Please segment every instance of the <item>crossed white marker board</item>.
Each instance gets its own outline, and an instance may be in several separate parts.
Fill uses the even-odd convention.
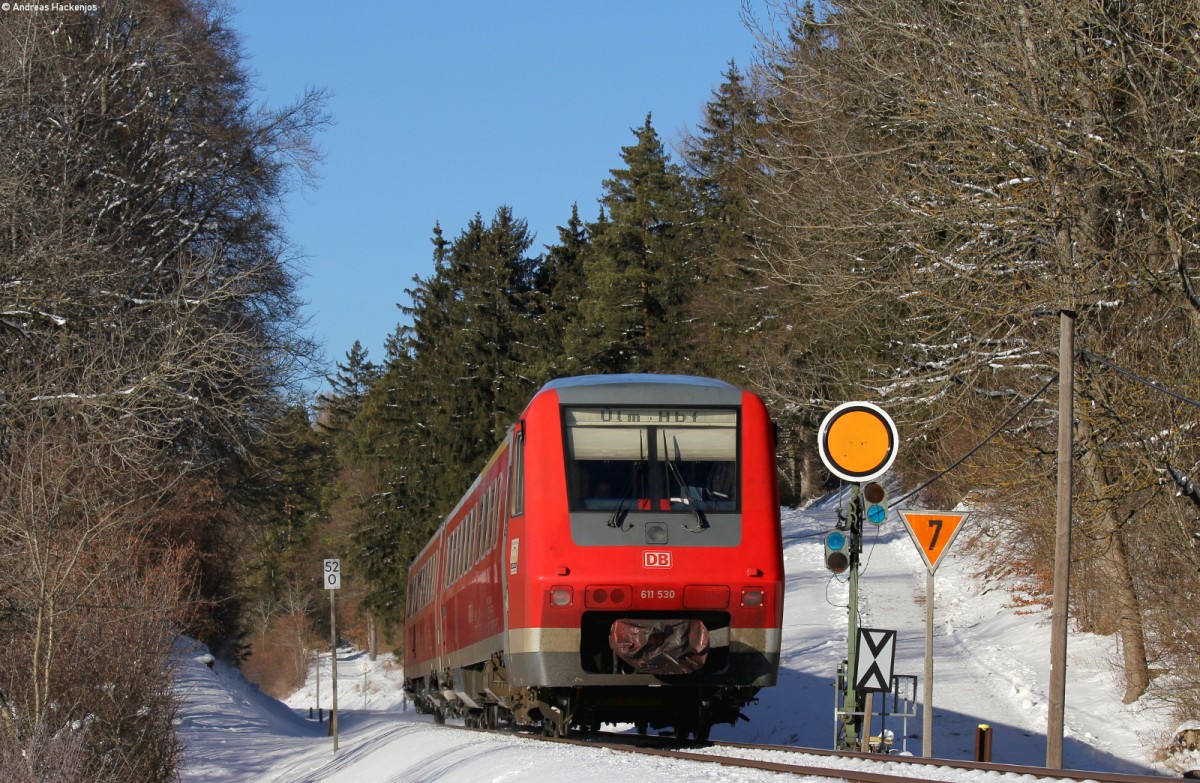
[[[892,673],[894,669],[896,630],[888,630],[859,628],[857,633],[855,691],[891,692]]]

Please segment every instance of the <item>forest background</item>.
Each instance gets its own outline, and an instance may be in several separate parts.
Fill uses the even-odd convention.
[[[921,489],[912,502],[939,508],[967,501],[987,523],[977,530],[994,567],[1024,580],[1016,601],[1047,602],[1053,546],[1059,312],[1076,313],[1074,545],[1071,615],[1080,629],[1119,636],[1126,698],[1169,701],[1182,719],[1200,714],[1200,613],[1191,597],[1200,594],[1200,372],[1200,235],[1200,7],[1191,2],[849,0],[824,6],[774,5],[778,37],[763,33],[753,68],[729,66],[694,130],[667,147],[648,116],[634,129],[594,208],[566,204],[557,241],[536,253],[526,223],[505,204],[451,232],[432,226],[430,272],[415,278],[378,364],[353,345],[315,405],[302,394],[315,354],[303,331],[279,208],[286,184],[318,163],[314,139],[328,120],[319,91],[270,111],[252,102],[239,43],[217,7],[193,0],[106,3],[89,14],[0,16],[0,458],[0,765],[37,780],[51,764],[64,779],[169,780],[178,761],[168,670],[174,636],[191,632],[274,691],[287,691],[328,633],[316,563],[343,558],[341,635],[364,646],[398,646],[407,564],[475,476],[533,392],[549,378],[583,373],[666,372],[714,376],[761,393],[780,425],[780,478],[789,504],[829,487],[813,445],[820,420],[838,402],[862,398],[885,406],[903,434],[893,484]]]

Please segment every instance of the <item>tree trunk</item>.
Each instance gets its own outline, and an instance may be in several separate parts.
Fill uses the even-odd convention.
[[[1122,663],[1126,681],[1126,688],[1123,700],[1127,704],[1135,701],[1145,693],[1150,681],[1146,650],[1145,633],[1139,602],[1129,568],[1125,544],[1123,540],[1119,515],[1110,496],[1113,491],[1112,484],[1099,458],[1091,426],[1084,420],[1080,420],[1078,429],[1083,450],[1080,461],[1084,477],[1101,510],[1097,524],[1097,532],[1102,546],[1101,567],[1109,597],[1111,610],[1116,612],[1116,626],[1121,639]]]

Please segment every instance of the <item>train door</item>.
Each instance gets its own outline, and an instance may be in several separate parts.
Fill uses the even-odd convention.
[[[524,497],[524,431],[523,422],[519,421],[509,429],[508,442],[507,480],[500,482],[504,489],[502,501],[502,529],[499,539],[501,544],[498,554],[500,574],[500,582],[503,598],[504,633],[506,651],[512,651],[507,641],[510,637],[511,601],[510,591],[513,581],[510,577],[515,575],[520,563],[520,535],[513,523],[515,518],[523,515]]]
[[[437,597],[433,622],[435,629],[434,648],[437,672],[444,670],[447,664],[445,643],[446,607],[444,599],[445,593],[445,583],[448,570],[446,561],[448,544],[444,526],[438,533],[438,551],[436,569],[436,583]]]

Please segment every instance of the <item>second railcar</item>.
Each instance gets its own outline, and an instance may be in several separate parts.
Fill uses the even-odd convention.
[[[735,722],[760,688],[776,683],[783,601],[782,553],[772,425],[760,398],[723,382],[687,376],[613,375],[561,379],[544,386],[534,397],[466,495],[411,566],[405,631],[406,689],[420,710],[490,727],[502,719],[521,724],[540,724],[546,734],[564,735],[570,727],[597,728],[603,723],[634,723],[706,738],[713,723]]]

